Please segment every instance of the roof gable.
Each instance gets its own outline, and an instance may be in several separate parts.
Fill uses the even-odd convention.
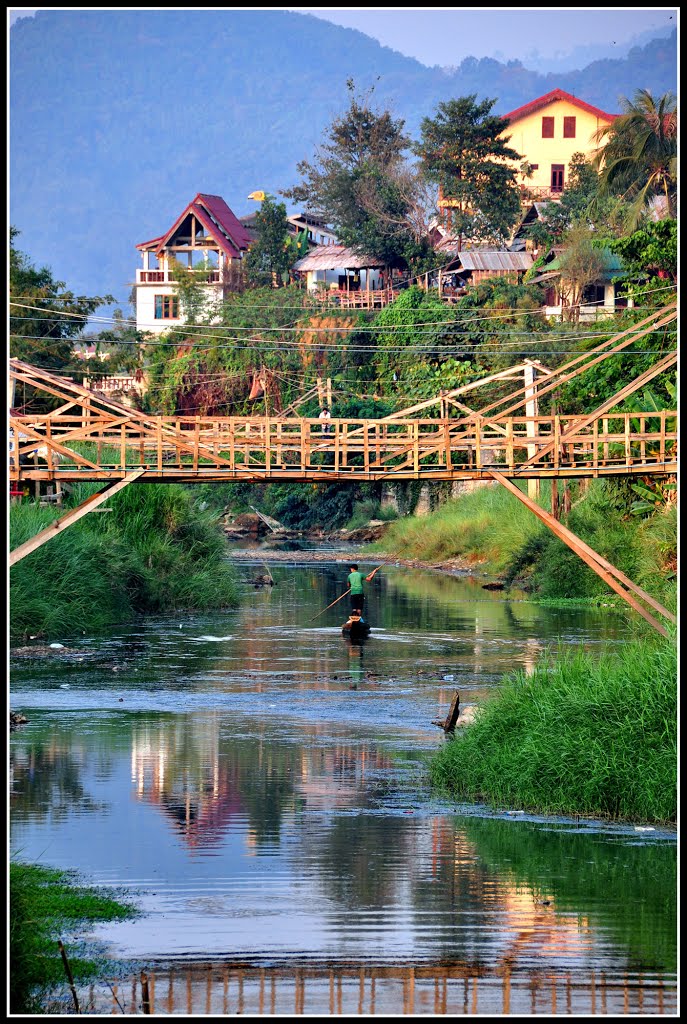
[[[145,243],[140,243],[137,248],[142,249],[155,248],[155,253],[159,255],[189,215],[194,215],[212,237],[220,249],[233,259],[239,257],[241,252],[249,247],[251,240],[249,233],[220,196],[198,193],[182,212],[168,231],[157,238]]]
[[[555,89],[503,116],[511,123],[521,119],[552,103],[559,101],[565,101],[601,119],[612,121],[619,115],[610,114],[560,89]]]

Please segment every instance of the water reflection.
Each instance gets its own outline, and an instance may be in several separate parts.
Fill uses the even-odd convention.
[[[528,1016],[539,1015],[675,1015],[677,1000],[673,981],[660,975],[648,978],[630,972],[617,979],[594,969],[582,978],[567,970],[535,972],[525,978],[505,969],[492,970],[458,962],[434,966],[405,966],[385,967],[360,964],[290,968],[236,966],[224,963],[181,964],[158,969],[107,988],[92,985],[81,990],[80,1001],[87,1011],[118,1015],[143,1012],[143,982],[145,986],[147,1013],[213,1016],[235,1014],[258,1016],[342,1015],[355,1016],[510,1015]]]
[[[96,882],[133,890],[145,916],[92,930],[117,958],[224,960],[225,967],[207,966],[209,1001],[216,1008],[220,976],[238,985],[236,960],[258,965],[244,976],[247,1013],[259,997],[261,970],[275,964],[327,965],[329,973],[302,975],[301,1006],[327,1006],[327,993],[351,989],[345,965],[359,963],[366,1007],[377,985],[376,1012],[406,1012],[414,984],[418,1005],[458,1013],[464,1005],[528,1007],[562,999],[588,1013],[600,990],[590,977],[603,975],[608,1011],[619,1006],[625,978],[652,971],[670,993],[676,961],[674,837],[556,819],[511,819],[478,807],[456,807],[429,796],[425,759],[445,738],[431,722],[444,714],[457,687],[463,700],[493,687],[516,663],[531,671],[548,641],[567,636],[587,645],[621,643],[627,629],[618,617],[567,615],[505,602],[471,582],[431,578],[424,594],[416,577],[390,573],[369,599],[373,633],[364,644],[342,639],[339,621],[308,623],[340,590],[340,568],[279,567],[275,588],[257,592],[239,612],[151,622],[82,643],[98,654],[79,663],[13,663],[13,701],[28,713],[29,724],[11,737],[11,845],[25,859],[80,870]],[[299,976],[293,965],[290,974],[269,976],[290,1001]],[[197,974],[186,979],[198,1012]],[[174,972],[161,972],[160,983],[173,985]]]

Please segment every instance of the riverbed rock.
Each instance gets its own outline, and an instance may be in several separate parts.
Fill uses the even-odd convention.
[[[21,712],[10,711],[10,731],[14,731],[20,726],[27,723],[29,721]]]

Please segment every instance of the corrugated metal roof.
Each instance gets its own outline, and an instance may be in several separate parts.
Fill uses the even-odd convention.
[[[470,250],[457,253],[462,268],[466,270],[489,271],[528,271],[533,264],[533,257],[529,252],[488,251]]]
[[[320,245],[314,249],[307,255],[296,262],[293,266],[294,270],[302,271],[381,268],[385,266],[384,262],[372,257],[360,255],[350,248],[340,245]]]

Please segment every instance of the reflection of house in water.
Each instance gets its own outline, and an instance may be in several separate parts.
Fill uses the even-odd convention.
[[[353,805],[364,796],[368,773],[389,770],[393,759],[368,744],[334,743],[323,747],[303,747],[300,762],[300,778],[295,780],[298,793],[310,804],[329,808]],[[337,783],[332,785],[332,779]]]
[[[137,796],[142,800],[158,805],[173,823],[190,847],[215,845],[227,830],[230,820],[245,813],[233,765],[219,756],[219,719],[215,713],[159,723],[134,730],[132,738],[131,770]]]

